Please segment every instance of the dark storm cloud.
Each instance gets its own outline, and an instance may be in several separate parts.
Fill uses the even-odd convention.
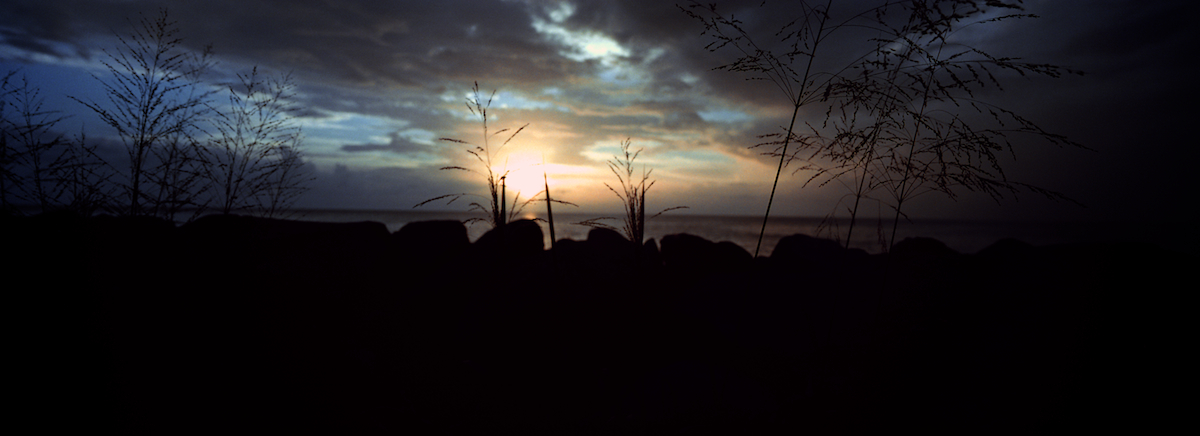
[[[530,25],[530,19],[523,3],[458,1],[442,2],[409,1],[403,2],[297,2],[291,1],[257,2],[252,10],[236,13],[243,3],[230,1],[224,5],[207,3],[186,14],[196,14],[196,22],[211,23],[197,30],[197,39],[209,41],[247,59],[264,59],[292,68],[313,71],[325,79],[362,85],[423,86],[446,80],[469,81],[480,77],[513,86],[558,81],[578,66],[558,56],[555,47],[543,41]]]
[[[314,185],[312,190],[300,199],[296,206],[310,208],[361,208],[365,205],[388,209],[410,209],[418,202],[442,195],[469,191],[474,187],[452,176],[451,172],[394,167],[386,167],[370,169],[357,169],[339,164],[325,170],[318,171],[316,178],[322,182]]]
[[[713,69],[732,60],[730,50],[713,52],[705,47],[712,41],[711,36],[701,35],[702,23],[687,16],[680,7],[689,8],[689,2],[643,2],[628,0],[609,3],[601,1],[585,2],[571,20],[571,24],[612,34],[616,40],[635,48],[637,55],[646,57],[656,48],[668,48],[647,64],[647,68],[653,75],[651,91],[663,93],[698,91],[724,98],[761,105],[773,106],[779,104],[779,97],[775,90],[746,80],[746,76]],[[762,1],[722,2],[719,11],[743,17],[759,12]],[[757,29],[766,23],[749,30],[757,35],[773,35],[777,28]],[[679,79],[686,74],[694,76],[700,83],[688,84]],[[789,5],[782,3],[770,6],[787,10]]]
[[[64,1],[49,2],[34,0],[18,0],[5,6],[5,14],[0,15],[0,26],[9,30],[4,31],[5,43],[37,49],[36,52],[49,55],[58,55],[47,42],[86,44],[82,39],[96,32],[111,32],[116,29],[125,29],[128,25],[127,17],[136,17],[141,5],[123,2],[119,3],[68,0]]]
[[[707,128],[707,124],[698,114],[694,103],[686,101],[643,101],[633,103],[630,107],[636,110],[643,110],[653,114],[659,118],[661,126],[669,130],[702,130]]]
[[[1161,49],[1181,49],[1185,43],[1195,41],[1194,25],[1190,22],[1200,10],[1200,6],[1195,1],[1170,1],[1138,2],[1102,2],[1091,8],[1081,8],[1076,4],[1060,2],[1042,2],[1038,6],[1045,8],[1043,19],[1049,20],[1047,34],[1043,36],[1042,41],[1052,43],[1059,56],[1086,58],[1094,57],[1107,58],[1123,58]],[[1069,37],[1063,38],[1048,34],[1050,30],[1066,31]],[[1128,65],[1125,61],[1113,65]]]
[[[28,52],[54,55],[58,55],[58,51],[44,40],[32,36],[26,33],[14,30],[10,28],[0,28],[0,37],[6,44]]]
[[[386,144],[371,144],[343,145],[339,150],[352,153],[363,152],[384,152],[401,155],[410,155],[420,153],[430,153],[439,150],[436,147],[424,144],[417,143],[401,136],[399,132],[395,132],[390,135],[390,141]]]
[[[27,41],[6,37],[42,53],[55,54],[42,40],[83,45],[85,39],[128,30],[128,17],[153,16],[159,8],[167,8],[172,19],[178,20],[186,45],[196,50],[211,42],[220,55],[247,63],[269,63],[276,69],[304,71],[308,79],[361,85],[422,86],[434,80],[470,80],[481,77],[510,86],[525,86],[558,81],[586,66],[559,57],[555,46],[548,43],[532,28],[524,2],[426,1],[377,2],[277,1],[225,1],[189,2],[153,1],[110,3],[76,0],[49,2],[18,2],[19,13],[3,21],[6,27],[22,29]]]
[[[678,9],[688,1],[574,0],[572,14],[553,1],[368,1],[284,0],[183,2],[160,0],[114,2],[17,0],[10,2],[0,21],[0,57],[19,57],[27,63],[44,58],[99,58],[98,48],[114,46],[113,33],[126,34],[140,14],[153,17],[164,5],[179,25],[187,47],[196,50],[213,43],[226,78],[253,65],[296,75],[305,118],[333,133],[354,132],[354,136],[324,139],[325,149],[314,152],[330,180],[339,180],[330,163],[351,158],[364,163],[368,152],[405,157],[425,153],[463,159],[461,148],[423,145],[433,135],[475,140],[479,127],[462,106],[462,96],[477,79],[483,88],[512,94],[492,111],[497,127],[531,126],[522,136],[544,134],[558,153],[555,163],[598,167],[593,149],[632,136],[636,144],[656,142],[647,159],[659,150],[716,152],[743,160],[758,159],[757,134],[777,132],[790,120],[792,102],[770,82],[748,80],[752,76],[713,69],[735,60],[740,53],[727,47],[714,53],[704,47],[712,41],[699,22]],[[1025,0],[1024,11],[1041,17],[976,26],[959,34],[964,41],[995,55],[1069,66],[1088,74],[1055,79],[1001,73],[1005,89],[985,88],[975,96],[1025,115],[1055,133],[1062,133],[1098,151],[1082,153],[1018,141],[1017,159],[1004,169],[1014,178],[1074,194],[1086,203],[1117,209],[1147,209],[1171,202],[1174,187],[1195,185],[1179,176],[1191,173],[1184,163],[1195,160],[1183,128],[1196,113],[1188,53],[1196,39],[1187,20],[1197,16],[1195,2],[1114,0],[1087,2]],[[720,13],[736,16],[761,47],[782,52],[775,32],[802,12],[794,1],[716,1]],[[866,30],[845,27],[823,42],[815,71],[834,72],[871,48]],[[418,177],[419,170],[392,170],[386,177],[362,168],[342,167],[345,178],[403,185],[402,177]],[[572,37],[597,34],[620,44],[618,53],[590,58]],[[879,0],[839,0],[832,2],[834,21],[883,2]],[[819,125],[825,110],[814,105],[800,110],[800,121]],[[376,143],[368,139],[418,129],[422,138],[397,134]],[[446,175],[427,175],[428,183],[448,183]],[[545,33],[548,22],[564,35]],[[728,190],[751,189],[729,181]],[[796,174],[790,184],[801,184],[805,174]],[[723,190],[714,181],[704,189]]]

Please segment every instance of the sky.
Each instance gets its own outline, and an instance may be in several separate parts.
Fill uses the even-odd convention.
[[[444,194],[487,192],[479,173],[439,169],[453,165],[484,171],[461,143],[438,140],[450,137],[479,144],[482,124],[464,105],[477,82],[484,99],[491,98],[488,121],[491,130],[524,128],[500,149],[491,141],[496,171],[508,171],[509,191],[536,192],[547,178],[555,198],[575,203],[580,211],[619,211],[621,201],[604,185],[617,183],[607,165],[627,138],[637,151],[636,172],[649,171],[655,183],[646,198],[650,212],[679,205],[696,214],[762,215],[779,160],[761,154],[758,136],[785,128],[794,108],[787,96],[769,82],[750,80],[748,74],[715,69],[738,57],[730,48],[710,52],[703,24],[682,11],[688,2],[632,0],[531,1],[217,0],[194,2],[151,0],[3,0],[5,13],[0,18],[0,72],[16,70],[41,90],[47,105],[69,117],[58,127],[69,133],[83,128],[92,139],[108,134],[96,116],[70,97],[98,100],[103,97],[95,79],[107,73],[102,63],[140,16],[155,17],[164,7],[181,32],[183,50],[197,52],[211,43],[217,62],[208,76],[215,84],[255,68],[270,74],[291,73],[296,85],[296,121],[304,131],[303,152],[316,177],[297,207],[407,210],[424,200]],[[999,200],[960,189],[955,200],[935,193],[918,197],[904,207],[912,217],[996,219],[1189,219],[1195,191],[1196,140],[1184,130],[1196,117],[1196,82],[1186,50],[1195,47],[1197,7],[1190,1],[1090,0],[1025,0],[1022,11],[1039,17],[980,24],[957,34],[955,42],[996,55],[1064,66],[1085,73],[1054,78],[999,73],[1004,89],[986,88],[974,97],[1013,111],[1087,148],[1062,147],[1032,138],[1012,137],[1013,153],[1002,155],[1001,164],[1008,179],[1060,192],[1084,205],[1048,200],[1028,191]],[[845,215],[849,183],[805,184],[811,175],[794,162],[783,170],[771,214],[787,216]],[[753,40],[771,49],[776,30],[802,13],[797,2],[753,1],[716,2],[717,11],[738,17]],[[817,70],[834,71],[871,47],[870,34],[849,27],[824,41]],[[839,17],[877,5],[879,0],[833,1],[830,14]],[[826,109],[816,104],[799,111],[799,122],[820,125]],[[466,202],[422,205],[426,210],[463,210]]]

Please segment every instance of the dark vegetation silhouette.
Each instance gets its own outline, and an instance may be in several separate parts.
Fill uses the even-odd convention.
[[[687,208],[687,206],[678,206],[667,208],[648,217],[646,215],[646,196],[648,191],[656,182],[650,178],[653,169],[647,170],[643,167],[640,179],[635,177],[635,167],[634,162],[642,150],[630,152],[631,140],[627,138],[620,146],[622,155],[615,156],[606,163],[611,172],[617,177],[619,190],[606,182],[605,186],[621,200],[624,213],[622,231],[628,240],[640,246],[644,242],[646,219],[657,217],[668,211]],[[616,229],[601,221],[616,219],[615,217],[601,217],[583,221],[578,224],[599,228]]]
[[[844,11],[838,2],[798,2],[802,12],[772,35],[760,35],[735,16],[722,14],[715,5],[694,2],[680,10],[704,24],[704,34],[711,37],[709,51],[734,51],[734,60],[715,69],[747,74],[749,80],[763,80],[777,87],[792,105],[791,121],[780,131],[761,136],[767,140],[755,146],[769,148],[766,154],[780,159],[760,233],[759,248],[782,170],[791,160],[804,163],[794,171],[813,171],[804,185],[836,182],[848,188],[850,224],[845,237],[848,246],[863,199],[887,205],[894,212],[889,246],[895,244],[896,226],[904,215],[904,206],[914,198],[934,191],[955,199],[957,187],[984,193],[997,200],[1025,189],[1057,200],[1068,199],[1061,194],[1006,178],[1000,164],[1003,154],[1016,155],[1009,137],[1028,136],[1061,146],[1082,147],[1060,135],[1048,132],[1018,114],[986,102],[980,95],[988,89],[1000,90],[1006,73],[1055,77],[1078,72],[1058,66],[993,55],[954,38],[961,30],[1037,16],[1021,12],[1020,1],[919,0],[915,1],[882,1],[863,10]],[[826,113],[823,119],[805,121],[800,117],[802,108]],[[837,42],[840,52],[830,52],[826,47]],[[855,46],[849,56],[840,50]]]
[[[509,171],[506,163],[501,171],[496,169],[500,153],[528,124],[523,125],[509,133],[508,127],[491,133],[488,124],[488,110],[495,95],[495,89],[485,101],[480,93],[479,84],[475,81],[471,97],[466,99],[466,105],[471,114],[480,118],[482,133],[482,142],[478,144],[455,138],[438,138],[443,141],[467,145],[466,151],[482,166],[483,170],[461,166],[448,166],[440,169],[464,171],[477,174],[485,179],[488,189],[488,196],[468,193],[447,194],[428,199],[413,206],[415,208],[444,199],[448,205],[465,197],[481,198],[484,202],[474,201],[470,203],[469,210],[481,213],[483,217],[467,218],[466,223],[486,222],[494,228],[501,227],[521,214],[526,207],[535,202],[546,202],[551,245],[555,244],[555,237],[552,204],[557,203],[578,207],[574,203],[552,198],[549,189],[548,176],[544,173],[544,190],[533,195],[524,201],[520,200],[520,191],[509,201],[505,181]],[[606,187],[621,199],[625,213],[623,231],[628,240],[640,245],[644,241],[645,225],[645,195],[654,184],[650,177],[651,170],[644,170],[640,180],[635,180],[634,161],[641,150],[630,152],[631,141],[627,139],[621,143],[621,151],[625,157],[614,156],[613,160],[606,162],[609,168],[618,179],[620,190],[605,182]],[[597,228],[616,229],[602,221],[615,217],[601,217],[583,221],[575,224]],[[665,209],[649,217],[653,218],[671,210],[682,209],[687,206],[678,206]],[[493,145],[492,138],[507,133],[507,137],[498,145]],[[537,217],[535,221],[546,221]]]
[[[1088,244],[1041,247],[1007,241],[975,254],[959,254],[932,240],[901,240],[889,254],[871,255],[803,235],[783,238],[770,257],[754,259],[745,249],[684,234],[663,237],[661,258],[629,263],[628,240],[614,230],[594,229],[586,241],[564,240],[546,252],[537,223],[517,219],[470,243],[464,222],[412,222],[391,236],[382,223],[320,223],[215,214],[175,227],[158,218],[66,220],[45,214],[5,222],[3,240],[21,249],[5,263],[22,274],[45,278],[59,288],[13,293],[14,324],[25,327],[13,354],[21,376],[9,389],[51,427],[63,413],[121,434],[153,434],[180,427],[207,432],[231,428],[297,432],[387,433],[434,426],[448,434],[511,433],[544,428],[551,433],[640,434],[738,432],[882,433],[911,428],[940,433],[1012,432],[1030,428],[1077,430],[1145,429],[1179,405],[1172,391],[1186,368],[1187,314],[1178,288],[1194,259],[1139,244]]]
[[[104,91],[104,98],[97,101],[70,97],[95,113],[113,132],[127,154],[125,160],[109,161],[102,158],[84,132],[69,139],[56,127],[64,120],[58,111],[44,109],[40,89],[32,88],[16,70],[5,75],[0,90],[0,166],[0,205],[7,214],[19,214],[31,207],[39,211],[69,210],[85,216],[103,212],[124,216],[153,216],[172,221],[190,221],[205,213],[248,213],[271,217],[288,216],[296,198],[308,189],[312,176],[303,157],[301,132],[293,116],[295,83],[291,75],[261,74],[256,66],[248,74],[238,74],[234,84],[218,85],[205,81],[215,64],[211,45],[199,53],[184,50],[177,26],[165,9],[153,18],[140,17],[129,35],[118,34],[119,47],[105,51],[107,75],[93,75]],[[226,103],[215,100],[220,86],[228,91]]]
[[[163,9],[155,18],[141,17],[128,35],[117,35],[121,45],[115,50],[104,50],[110,59],[103,62],[109,73],[108,77],[94,76],[103,87],[106,102],[87,101],[72,97],[98,115],[105,124],[114,130],[127,151],[128,167],[121,170],[119,184],[120,213],[126,215],[154,215],[172,219],[181,206],[199,206],[191,194],[200,177],[204,159],[196,140],[200,132],[202,118],[208,114],[207,98],[212,94],[197,81],[208,66],[206,57],[211,53],[194,54],[183,50],[178,28]]]
[[[0,176],[0,205],[7,211],[12,208],[14,202],[25,202],[35,205],[42,211],[49,209],[51,200],[55,198],[55,173],[64,165],[59,155],[65,142],[61,134],[56,134],[52,131],[55,125],[63,119],[56,112],[43,110],[40,89],[30,87],[26,77],[22,75],[20,85],[15,83],[16,70],[7,74],[0,83],[0,162],[3,166],[3,172]],[[26,168],[25,174],[18,173],[17,168]]]
[[[72,139],[66,137],[57,127],[65,118],[59,111],[46,109],[40,88],[31,87],[24,73],[17,79],[19,71],[9,71],[0,83],[0,176],[0,214],[22,214],[25,207],[40,213],[63,209],[86,215],[92,214],[109,201],[111,188],[107,182],[110,176],[95,153],[95,146],[89,146],[83,133]]]
[[[217,185],[198,192],[163,192],[160,180],[204,180],[224,168],[229,213],[295,194],[290,182],[266,183],[265,194],[239,183],[292,175],[270,165],[273,159],[298,159],[282,169],[299,171],[298,130],[273,110],[285,111],[287,75],[262,83],[254,70],[230,88],[230,103],[188,109],[223,116],[219,137],[173,132],[147,147],[144,179],[131,197],[130,174],[106,175],[104,162],[81,165],[71,156],[92,156],[83,136],[68,142],[53,131],[57,113],[40,109],[37,91],[2,82],[4,207],[46,195],[45,204],[89,208],[106,195],[97,178],[121,177],[112,187],[121,217],[45,213],[32,217],[3,216],[4,264],[19,274],[40,279],[47,287],[11,292],[17,377],[8,387],[21,417],[45,427],[83,424],[121,434],[214,433],[234,428],[261,433],[394,433],[428,428],[446,434],[519,433],[685,434],[806,432],[820,434],[877,434],[908,430],[953,434],[1012,433],[1035,428],[1058,432],[1176,429],[1167,416],[1187,416],[1176,387],[1192,369],[1186,355],[1191,331],[1179,287],[1196,260],[1143,244],[1103,243],[1037,247],[1007,239],[974,254],[957,253],[934,239],[907,239],[878,256],[803,234],[783,238],[769,257],[752,256],[739,246],[685,234],[663,237],[661,257],[621,263],[625,248],[644,239],[646,196],[654,182],[648,169],[638,178],[629,139],[608,164],[619,184],[607,185],[625,206],[625,235],[601,226],[584,241],[565,241],[545,252],[538,224],[514,218],[504,184],[505,171],[493,171],[492,159],[520,128],[497,147],[490,146],[487,114],[477,86],[467,107],[483,121],[483,143],[467,150],[487,171],[450,167],[485,176],[490,194],[472,205],[495,228],[473,243],[459,221],[415,222],[390,235],[382,222],[321,223],[215,213],[176,226],[165,219],[181,204],[215,205]],[[845,147],[865,147],[855,158],[884,169],[846,174],[864,200],[888,176],[902,182],[927,170],[884,167],[874,153],[921,157],[923,150],[871,148],[888,137],[911,148],[913,121],[881,123],[859,114],[886,111],[902,90],[869,91],[834,117]],[[47,179],[100,191],[38,190],[28,165],[43,165]],[[963,130],[918,117],[922,131]],[[268,148],[280,152],[260,170],[250,168]],[[548,216],[554,200],[543,173]],[[205,157],[165,164],[177,154]],[[226,149],[205,140],[220,137]]]
[[[219,212],[227,214],[245,210],[256,210],[270,218],[285,212],[296,197],[305,190],[304,183],[308,179],[299,168],[302,163],[299,149],[302,139],[301,131],[290,114],[296,110],[292,102],[295,86],[291,75],[262,78],[256,66],[248,75],[238,75],[238,83],[229,87],[228,104],[216,112],[215,125],[218,134],[215,140],[211,158],[214,164],[208,166],[210,176],[216,186]]]
[[[546,205],[547,221],[551,246],[552,251],[555,244],[556,236],[552,204],[554,201],[551,195],[551,192],[549,188],[548,175],[543,171],[544,187],[544,192]]]
[[[474,217],[467,220],[467,224],[482,222],[494,227],[501,227],[521,214],[527,206],[535,202],[545,201],[550,212],[550,202],[576,206],[572,203],[553,199],[549,195],[548,179],[545,184],[546,189],[530,196],[524,201],[520,200],[521,193],[516,191],[510,203],[507,192],[506,179],[510,171],[507,167],[507,160],[502,166],[499,161],[500,152],[529,124],[523,125],[514,130],[506,128],[491,132],[488,125],[488,111],[496,92],[494,89],[485,101],[480,93],[479,84],[475,81],[471,97],[466,98],[466,106],[472,115],[477,116],[480,120],[482,132],[480,143],[476,144],[465,140],[445,137],[438,139],[445,142],[467,145],[466,151],[482,166],[482,170],[463,166],[447,166],[440,169],[463,171],[476,174],[484,178],[488,188],[488,195],[465,193],[447,194],[425,200],[412,207],[417,208],[436,201],[445,200],[447,205],[465,197],[478,198],[483,201],[472,201],[469,206],[469,210],[481,213],[484,217]],[[497,146],[492,138],[498,136],[509,133]]]

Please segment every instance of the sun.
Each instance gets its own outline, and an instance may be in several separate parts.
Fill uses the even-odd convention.
[[[567,202],[571,204],[593,203],[596,198],[609,193],[598,180],[607,174],[592,166],[554,162],[556,149],[535,142],[534,144],[522,144],[521,148],[505,151],[494,160],[493,172],[498,177],[504,175],[505,195],[509,205],[519,205],[531,199],[545,200],[544,192],[548,185],[554,200]],[[537,206],[532,209],[542,210],[545,206]]]
[[[543,159],[541,155],[535,152],[525,151],[518,151],[508,155],[498,169],[498,174],[505,175],[505,184],[508,195],[513,196],[519,193],[522,200],[531,198],[544,190],[545,185]]]

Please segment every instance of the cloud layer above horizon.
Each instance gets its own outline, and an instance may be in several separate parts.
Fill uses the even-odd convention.
[[[528,126],[496,155],[496,165],[508,169],[516,189],[534,190],[547,172],[556,196],[592,210],[617,210],[619,202],[603,184],[616,181],[606,164],[626,138],[643,151],[638,158],[658,181],[649,197],[653,209],[687,204],[695,213],[762,214],[777,162],[752,147],[760,134],[778,132],[791,116],[791,103],[771,84],[713,68],[731,61],[736,53],[706,50],[712,38],[675,3],[636,0],[522,1],[424,1],[218,0],[203,2],[17,1],[0,21],[0,64],[5,71],[20,67],[49,94],[91,95],[90,74],[103,74],[104,49],[116,48],[115,34],[127,33],[139,16],[153,16],[164,7],[179,26],[185,49],[197,51],[211,43],[220,63],[211,75],[215,83],[256,66],[270,72],[290,72],[297,81],[306,155],[319,177],[300,206],[402,210],[435,195],[486,190],[477,174],[438,168],[478,165],[460,144],[438,140],[445,137],[480,142],[481,122],[464,106],[476,81],[485,99],[492,98],[488,121],[491,132]],[[1180,54],[1195,7],[1186,2],[1109,1],[1103,9],[1043,0],[1024,2],[1025,11],[1039,16],[966,31],[960,37],[991,53],[1086,70],[1087,76],[1061,79],[1006,77],[1006,89],[985,96],[1097,151],[1059,149],[1042,143],[1021,144],[1005,170],[1009,177],[1066,193],[1107,213],[1151,206],[1162,199],[1138,196],[1155,185],[1194,184],[1159,173],[1113,181],[1109,176],[1122,167],[1141,166],[1171,169],[1173,163],[1130,151],[1132,141],[1150,141],[1164,146],[1182,137],[1173,127],[1147,132],[1132,126],[1183,123],[1196,111],[1173,100],[1185,80],[1194,90]],[[839,184],[802,188],[809,175],[785,170],[775,211],[781,214],[819,216],[836,211],[847,190]],[[720,1],[720,11],[738,16],[750,31],[767,40],[798,13],[792,2]],[[985,196],[954,201],[923,197],[913,216],[994,216],[999,209]],[[1023,197],[1021,206],[1004,205],[1015,216],[1095,214]],[[827,68],[843,63],[869,43],[863,38],[831,39]],[[86,127],[99,124],[67,100],[51,97]],[[879,1],[835,1],[837,10],[862,10]],[[801,112],[805,122],[820,123],[823,111]]]

